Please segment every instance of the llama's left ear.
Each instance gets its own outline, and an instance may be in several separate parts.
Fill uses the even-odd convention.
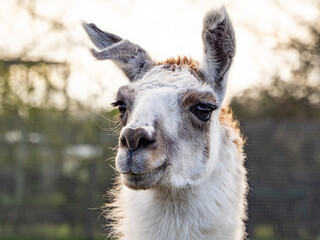
[[[109,59],[116,63],[121,70],[126,74],[130,81],[134,81],[142,78],[145,73],[154,65],[153,61],[145,50],[138,45],[134,44],[115,35],[101,30],[94,24],[83,23],[83,26],[94,45],[101,50],[100,52],[95,50],[96,49],[91,49],[92,54],[99,60]]]
[[[224,7],[220,8],[222,9],[217,10],[213,10],[207,13],[204,19],[202,35],[204,47],[204,57],[201,70],[207,82],[212,85],[217,95],[219,102],[221,103],[224,97],[226,89],[228,71],[231,65],[233,58],[235,54],[235,39],[234,32],[231,21]]]

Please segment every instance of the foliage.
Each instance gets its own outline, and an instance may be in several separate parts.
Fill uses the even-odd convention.
[[[102,129],[114,127],[113,121],[115,112],[107,112],[95,113],[69,97],[66,88],[68,81],[68,65],[61,63],[53,63],[42,61],[25,61],[17,60],[4,60],[0,62],[0,194],[1,213],[0,218],[0,236],[18,236],[31,235],[30,239],[41,236],[47,239],[65,239],[70,237],[75,228],[79,229],[78,236],[86,236],[86,240],[93,236],[93,229],[99,228],[99,224],[94,224],[101,210],[89,211],[88,208],[98,208],[102,206],[103,194],[110,186],[111,182],[112,170],[108,163],[103,160],[111,157],[114,153],[107,147],[116,145],[113,138]],[[68,222],[58,229],[56,223]],[[37,228],[40,223],[47,224]]]
[[[241,95],[233,98],[231,102],[231,105],[237,115],[241,120],[256,119],[274,119],[278,120],[283,119],[320,119],[320,83],[314,86],[304,83],[300,83],[294,80],[288,81],[284,81],[278,76],[274,78],[271,84],[266,87],[258,87],[245,90]]]
[[[232,98],[231,105],[237,114],[241,119],[263,119],[267,118],[276,119],[320,119],[320,28],[319,24],[320,16],[313,22],[303,22],[299,17],[294,17],[298,22],[306,28],[309,35],[308,39],[291,38],[286,42],[282,42],[277,45],[276,52],[281,53],[293,52],[297,57],[298,64],[291,65],[287,66],[289,73],[286,77],[281,73],[281,69],[274,75],[273,79],[269,85],[260,87],[254,87],[246,90],[239,96]],[[314,6],[320,10],[320,2],[314,2]]]

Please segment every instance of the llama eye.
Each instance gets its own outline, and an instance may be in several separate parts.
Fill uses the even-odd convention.
[[[111,104],[114,106],[118,106],[119,112],[120,112],[120,116],[121,118],[125,115],[127,108],[125,103],[121,101],[117,101],[117,102]]]
[[[123,103],[119,104],[119,107],[120,117],[123,117],[124,116],[127,109],[125,103],[121,102]]]
[[[190,110],[196,117],[203,121],[208,121],[210,119],[212,111],[216,109],[217,107],[211,104],[207,103],[202,103],[191,107]]]

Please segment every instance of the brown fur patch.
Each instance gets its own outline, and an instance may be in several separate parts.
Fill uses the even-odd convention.
[[[243,150],[243,147],[245,143],[246,140],[241,132],[240,125],[238,121],[239,120],[236,120],[232,111],[230,107],[224,107],[226,108],[222,108],[220,112],[219,117],[220,124],[226,127],[227,127],[227,134],[230,135],[230,131],[235,132],[237,137],[233,140],[233,142],[237,147],[240,153],[241,152],[242,154]]]
[[[161,65],[168,66],[168,69],[174,71],[177,69],[181,69],[181,67],[186,66],[189,68],[191,73],[197,78],[201,80],[203,79],[203,76],[199,69],[199,62],[191,58],[189,58],[185,56],[180,56],[176,58],[170,58],[164,61],[162,61],[155,64],[157,65]]]
[[[182,105],[183,107],[187,107],[193,104],[196,104],[200,102],[207,102],[209,103],[216,104],[216,100],[212,92],[208,91],[202,92],[195,90],[191,90],[189,89],[183,93],[183,98]]]

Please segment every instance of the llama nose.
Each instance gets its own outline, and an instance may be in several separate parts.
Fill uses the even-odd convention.
[[[153,132],[152,134],[148,133],[145,129],[141,128],[131,129],[132,128],[128,128],[123,131],[123,132],[120,137],[120,142],[121,146],[128,147],[129,150],[132,151],[136,150],[142,147],[147,147],[156,142],[155,134]]]

